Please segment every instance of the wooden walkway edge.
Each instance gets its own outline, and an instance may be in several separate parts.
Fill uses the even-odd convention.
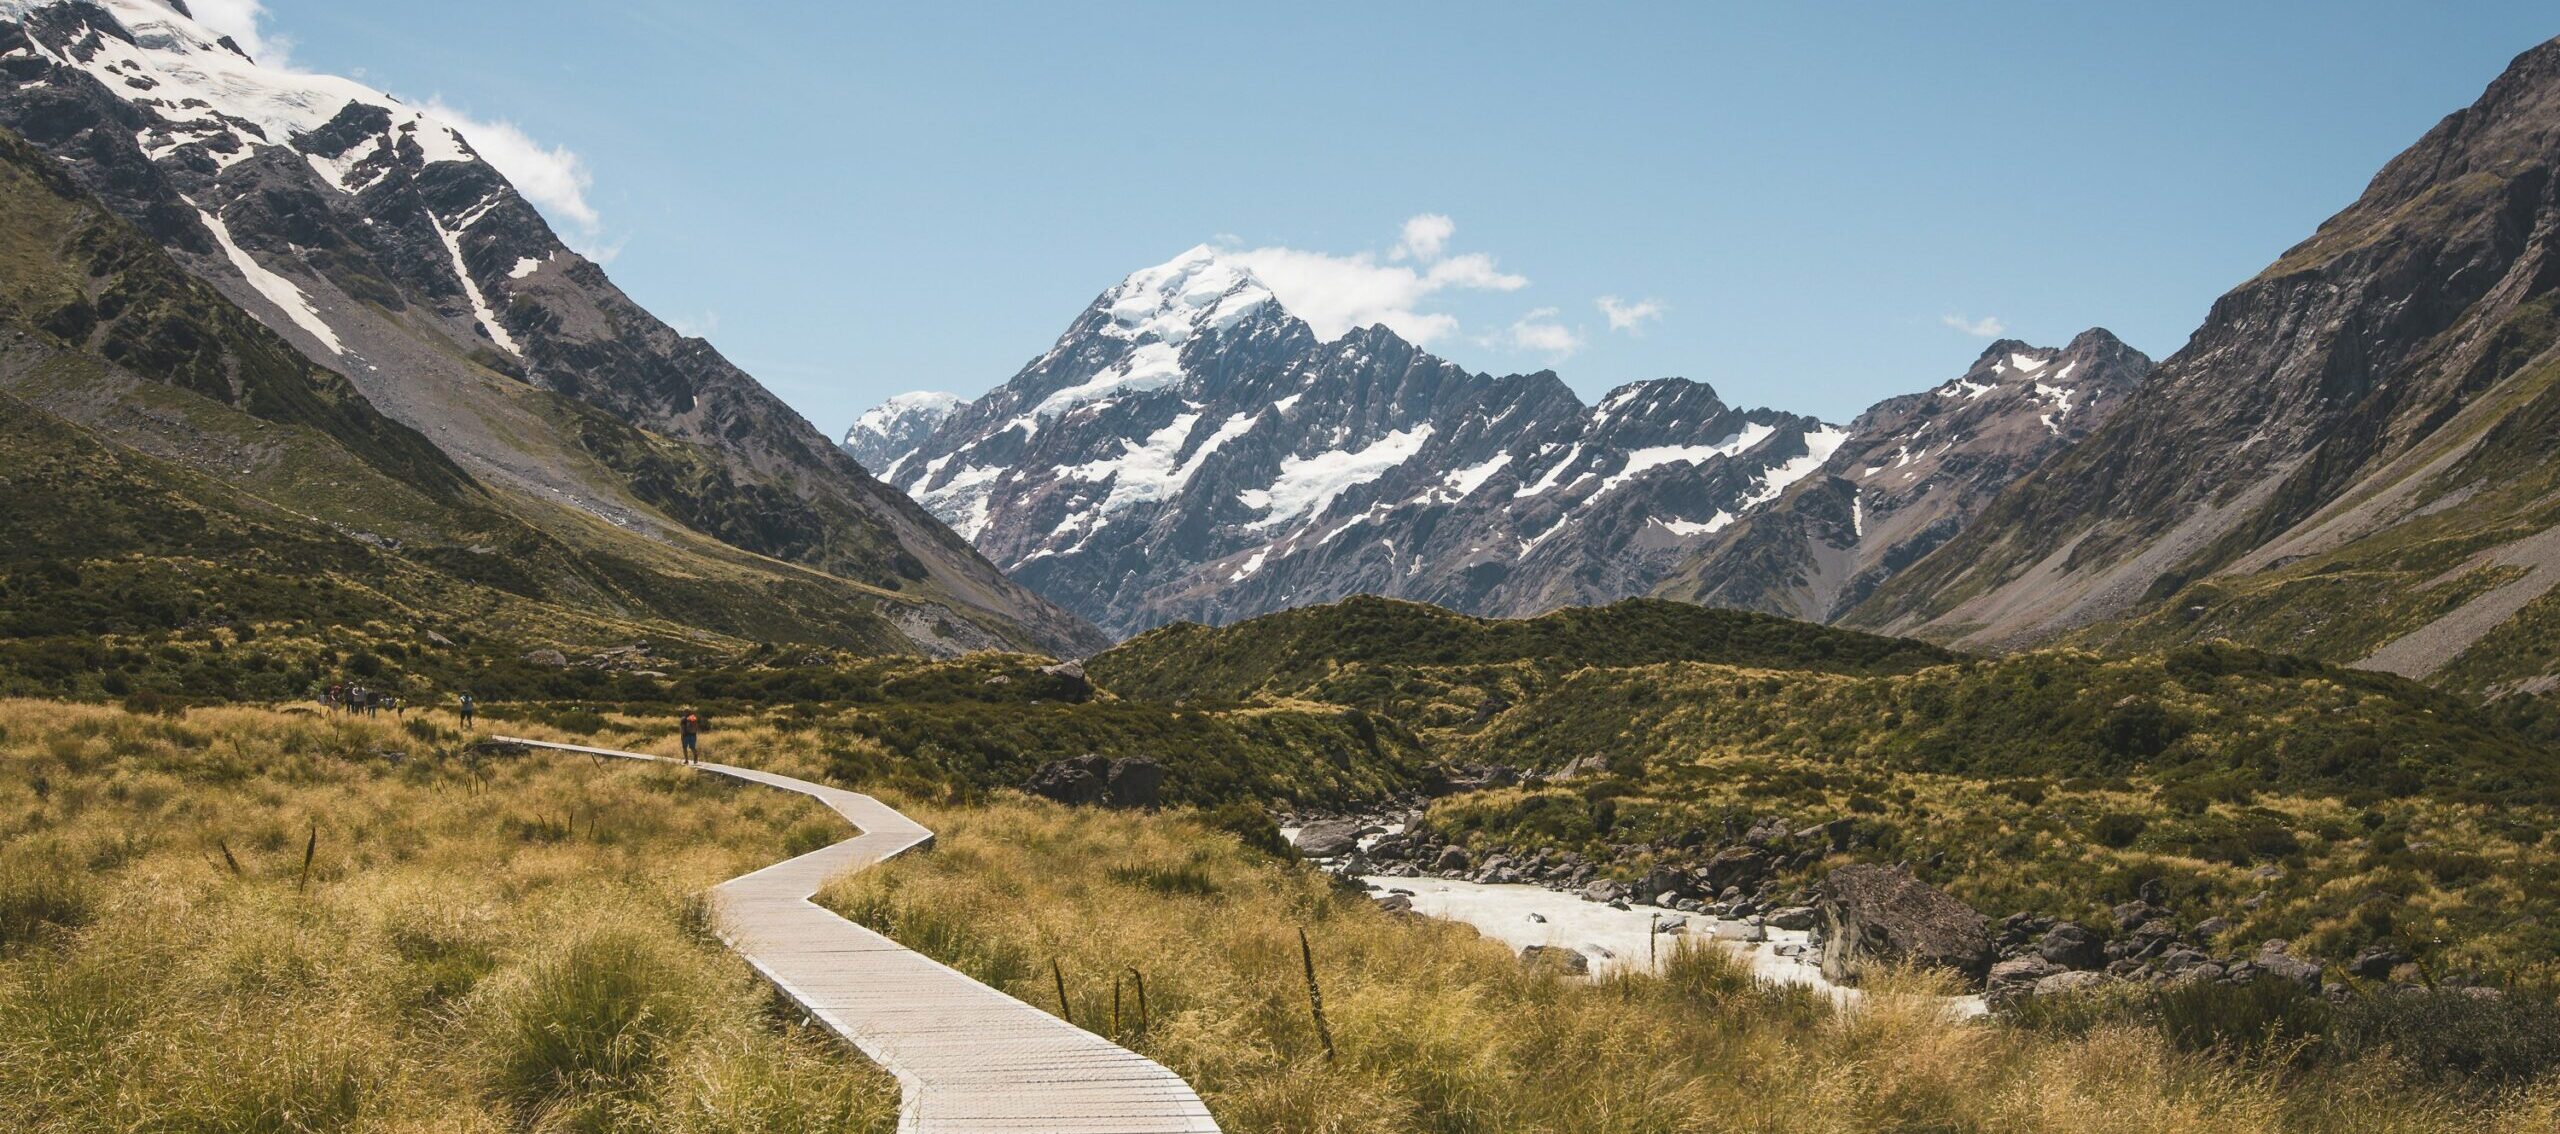
[[[1160,1064],[1094,1035],[823,909],[808,899],[831,880],[932,842],[932,832],[870,796],[767,772],[703,762],[691,767],[814,797],[858,827],[860,835],[727,881],[712,889],[720,936],[782,992],[900,1080],[902,1134],[1040,1134],[1214,1134],[1219,1128],[1190,1086]],[[674,760],[637,753],[495,735],[491,740],[590,755],[676,764]]]

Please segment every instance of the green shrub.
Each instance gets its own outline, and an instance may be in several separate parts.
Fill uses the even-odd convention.
[[[2109,813],[2099,817],[2091,828],[2091,838],[2110,848],[2121,849],[2131,846],[2149,826],[2149,820],[2143,816],[2126,813]]]
[[[1198,815],[1200,822],[1212,829],[1234,836],[1244,847],[1275,857],[1287,857],[1293,852],[1278,824],[1260,805],[1244,800],[1233,800],[1202,811]]]
[[[2375,996],[2357,999],[2336,1010],[2331,1027],[2332,1043],[2343,1057],[2386,1054],[2420,1080],[2477,1091],[2489,1091],[2528,1084],[2560,1065],[2560,1006],[2542,997],[2486,990],[2449,989],[2387,989]]]

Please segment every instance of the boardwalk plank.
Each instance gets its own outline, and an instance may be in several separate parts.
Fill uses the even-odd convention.
[[[1041,1132],[1052,1134],[1216,1134],[1217,1125],[1190,1086],[1160,1065],[826,911],[807,900],[831,880],[932,842],[932,832],[867,795],[753,769],[705,763],[689,767],[814,797],[854,824],[858,836],[732,879],[712,889],[721,937],[794,1001],[900,1080],[902,1134]],[[499,741],[603,757],[675,763],[647,754],[496,736]]]

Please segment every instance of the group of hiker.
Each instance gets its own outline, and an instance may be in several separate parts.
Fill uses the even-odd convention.
[[[371,717],[387,710],[398,717],[404,716],[409,704],[405,698],[356,684],[339,683],[330,685],[323,693],[323,701],[330,709]]]
[[[403,698],[349,683],[334,683],[322,692],[322,700],[331,710],[370,716],[386,710],[403,717],[409,703]],[[687,709],[680,715],[678,723],[682,761],[687,764],[700,764],[699,739],[705,719],[698,710]],[[456,711],[462,726],[467,730],[476,724],[477,702],[472,694],[464,693],[457,697]]]

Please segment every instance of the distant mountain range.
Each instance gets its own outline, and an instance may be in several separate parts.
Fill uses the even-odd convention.
[[[2003,342],[1958,384],[1881,406],[1848,429],[1783,411],[1729,407],[1705,384],[1673,377],[1623,386],[1587,406],[1553,372],[1498,377],[1466,371],[1374,326],[1323,341],[1245,268],[1204,245],[1104,291],[1044,356],[974,403],[945,394],[906,394],[862,416],[844,445],[937,513],[1026,585],[1118,634],[1180,619],[1217,623],[1355,594],[1393,595],[1481,615],[1518,616],[1645,593],[1719,546],[1726,531],[1816,477],[1870,453],[1895,467],[1877,484],[1881,535],[1856,570],[1870,587],[1933,529],[2087,430],[2149,363],[2100,330],[2060,352]],[[1814,567],[1809,545],[1794,563],[1768,565],[1771,594]]]
[[[1821,470],[1727,528],[1708,536],[1691,557],[1654,589],[1662,596],[1828,622],[1844,614],[1895,573],[1926,555],[1970,524],[2007,486],[2109,420],[2152,368],[2151,360],[2102,329],[2091,329],[2058,351],[2006,339],[1991,345],[1967,373],[1939,388],[1886,400],[1868,410],[1847,428],[1851,440],[1833,453]]]
[[[2183,350],[2158,365],[2100,329],[2057,349],[2001,341],[1952,383],[1882,402],[1847,426],[1723,404],[1707,387],[1673,378],[1624,387],[1586,408],[1552,375],[1473,375],[1374,327],[1321,341],[1248,273],[1205,247],[1131,277],[1099,298],[1048,353],[980,400],[904,421],[913,445],[869,448],[890,480],[911,492],[1033,588],[1119,634],[1182,618],[1217,623],[1362,592],[1417,599],[1480,615],[1520,615],[1647,592],[1997,650],[2054,641],[2145,648],[2222,638],[2496,694],[2560,690],[2560,302],[2560,41],[2524,52],[2473,106],[2450,116],[2377,175],[2360,200],[2220,302]]]
[[[17,363],[0,376],[0,392],[79,429],[107,451],[151,459],[155,479],[183,470],[324,521],[342,537],[451,578],[505,576],[510,595],[541,603],[605,641],[645,624],[744,640],[815,640],[870,650],[960,651],[1001,646],[1080,653],[1105,641],[1091,626],[1014,584],[926,512],[883,484],[706,343],[678,334],[616,289],[599,265],[572,250],[457,130],[361,83],[261,65],[163,0],[0,0],[0,125],[33,145],[14,154],[19,172],[76,213],[113,216],[125,232],[277,336],[216,331],[222,311],[194,301],[151,350],[137,350],[113,289],[19,304]],[[239,444],[232,419],[166,406],[173,364],[210,376],[189,390],[272,423],[305,421],[237,374],[242,351],[271,351],[282,343],[299,401],[333,406],[325,445]],[[6,265],[24,284],[92,251],[54,249]],[[471,517],[419,506],[398,485],[470,503]],[[41,359],[93,358],[102,373],[75,383]],[[398,483],[324,478],[350,460]],[[134,279],[132,260],[93,269]]]

